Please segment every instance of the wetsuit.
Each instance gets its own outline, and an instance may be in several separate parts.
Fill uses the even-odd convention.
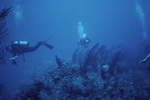
[[[21,54],[22,54],[35,51],[36,50],[42,45],[44,45],[50,49],[54,49],[52,48],[54,47],[44,42],[39,42],[34,46],[32,47],[26,46],[19,44],[11,44],[11,45],[8,50],[7,48],[7,51],[13,54],[13,57],[11,58],[9,58],[13,60],[12,64],[16,64],[16,63],[15,59]]]

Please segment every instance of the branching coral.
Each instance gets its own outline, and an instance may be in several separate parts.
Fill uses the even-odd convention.
[[[107,52],[106,47],[105,45],[101,45],[101,47],[99,43],[96,44],[90,49],[86,51],[85,50],[85,55],[81,54],[81,53],[78,48],[74,53],[72,57],[73,61],[74,62],[78,63],[81,67],[82,72],[80,73],[85,74],[88,69],[89,71],[89,68],[93,68],[91,69],[93,70],[97,71],[96,70],[100,63],[101,65],[106,63]]]
[[[12,10],[11,6],[10,8],[6,8],[8,9],[4,8],[0,13],[0,64],[4,64],[5,62],[5,50],[3,45],[2,47],[2,43],[7,39],[8,33],[8,29],[6,27],[6,18],[8,14],[8,13],[12,11]]]
[[[5,61],[5,56],[6,54],[5,53],[4,46],[0,46],[0,65],[5,63],[6,59]]]
[[[97,61],[101,53],[104,51],[105,47],[106,46],[101,46],[100,48],[99,43],[98,43],[94,45],[92,49],[88,52],[86,58],[85,56],[85,60],[83,66],[84,67],[86,67],[92,65],[96,67],[95,65],[99,65],[97,63],[99,62]]]
[[[6,27],[6,18],[8,14],[8,13],[12,11],[12,10],[11,6],[10,8],[6,8],[8,9],[4,8],[0,13],[0,43],[1,43],[7,39],[8,31],[8,29]]]

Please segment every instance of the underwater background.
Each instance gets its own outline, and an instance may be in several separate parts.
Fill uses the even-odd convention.
[[[88,72],[93,74],[89,77],[92,77],[93,83],[95,78],[102,80],[108,81],[112,84],[116,81],[110,82],[110,77],[117,77],[114,75],[119,75],[120,78],[129,80],[133,84],[139,81],[145,83],[141,83],[143,88],[138,90],[143,92],[139,95],[125,96],[129,99],[133,98],[135,100],[150,100],[150,87],[148,84],[150,81],[150,71],[146,69],[150,66],[149,60],[146,64],[139,64],[139,61],[145,58],[150,52],[150,47],[148,52],[144,52],[146,45],[150,43],[150,29],[149,31],[150,23],[150,0],[29,0],[0,0],[0,12],[5,7],[12,7],[13,11],[10,12],[6,18],[9,35],[7,40],[2,45],[8,46],[14,41],[26,41],[30,42],[30,46],[34,46],[37,42],[46,40],[48,39],[47,43],[53,45],[55,49],[50,50],[44,46],[42,46],[34,52],[24,54],[25,58],[25,62],[23,62],[23,57],[21,54],[17,59],[17,65],[12,65],[9,59],[13,56],[7,51],[5,56],[6,62],[0,66],[0,100],[7,100],[8,97],[23,99],[25,97],[30,98],[32,100],[37,100],[42,98],[43,100],[56,99],[68,100],[67,99],[99,100],[103,99],[108,100],[111,98],[120,100],[127,99],[123,96],[126,93],[122,93],[123,89],[122,88],[111,90],[112,91],[117,91],[113,95],[106,91],[107,95],[100,92],[105,88],[114,86],[99,87],[99,90],[92,91],[88,89],[86,90],[86,84],[83,88],[81,84],[81,79],[87,81],[83,74],[79,77],[83,76],[77,84],[76,82],[76,86],[82,90],[76,90],[76,92],[71,93],[74,89],[70,90],[59,89],[66,94],[59,95],[60,92],[58,88],[64,86],[59,83],[67,82],[64,79],[69,76],[77,78],[76,74],[79,75],[80,71],[86,75],[89,76]],[[28,84],[33,85],[40,80],[40,83],[44,82],[43,77],[51,77],[44,74],[45,73],[56,73],[50,75],[57,75],[61,77],[56,83],[49,81],[51,86],[57,84],[55,89],[50,87],[49,86],[47,91],[52,90],[50,94],[43,92],[41,93],[38,99],[26,95],[19,98],[19,94],[24,94],[21,92],[15,92],[20,86],[25,85],[28,89]],[[113,49],[110,48],[115,47],[118,49],[118,45],[121,45],[121,48],[125,48],[125,54],[123,50],[123,53],[128,57],[120,56],[126,59],[114,65],[110,62],[111,57],[108,53]],[[84,33],[90,38],[91,42],[88,48],[83,48],[77,45],[78,40],[81,38],[78,32],[79,22],[82,22],[82,26],[84,29]],[[98,72],[93,69],[97,65],[96,70],[102,70],[103,65],[118,66],[122,73],[116,73],[113,68],[114,73],[108,72],[110,75],[108,79],[103,78],[102,71]],[[101,51],[97,51],[97,49],[101,49],[101,45],[105,45],[107,49],[103,51],[109,55],[104,58],[100,58],[96,56],[89,57],[90,64],[85,65],[86,60],[78,61],[86,56],[85,52],[92,51],[93,56],[95,51],[97,55],[101,56]],[[62,67],[58,64],[56,55],[57,55],[66,62]],[[75,74],[69,74],[61,76],[60,73],[64,74],[73,69],[69,68],[75,68]],[[88,82],[85,82],[89,88],[92,81]],[[75,98],[68,97],[71,95],[75,95]],[[39,91],[45,89],[45,84],[41,90],[36,90]],[[46,97],[40,96],[45,94],[49,96]],[[138,76],[131,79],[132,75]],[[65,88],[71,88],[68,84]],[[88,94],[82,91],[90,91]],[[85,73],[82,69],[87,68]],[[92,66],[92,70],[91,69],[86,66]],[[101,59],[101,62],[97,61],[97,59]],[[12,97],[15,93],[17,97]],[[135,92],[137,89],[132,87]],[[25,89],[24,89],[25,92],[30,91]],[[75,66],[73,62],[77,62]],[[97,62],[92,62],[93,59]],[[57,95],[61,96],[58,99]],[[85,68],[80,69],[81,66]],[[134,78],[136,81],[132,82]],[[77,52],[74,51],[79,51],[79,55]],[[66,71],[63,73],[64,68]],[[75,55],[78,55],[75,59]],[[103,62],[104,59],[108,59]],[[119,66],[123,64],[123,67]],[[93,73],[88,71],[94,71]],[[54,80],[52,78],[48,80]],[[118,84],[121,84],[119,80]],[[125,70],[126,72],[121,71]],[[96,43],[100,43],[96,45]],[[95,75],[99,75],[98,77]],[[138,88],[138,84],[136,84]],[[147,86],[146,88],[143,86]],[[34,95],[34,97],[38,95]],[[96,95],[95,97],[94,92]]]

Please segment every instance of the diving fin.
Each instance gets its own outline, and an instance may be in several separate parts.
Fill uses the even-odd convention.
[[[42,44],[44,45],[50,49],[53,49],[53,46],[46,43]]]

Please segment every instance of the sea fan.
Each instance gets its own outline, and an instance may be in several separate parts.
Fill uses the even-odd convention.
[[[0,13],[0,64],[4,64],[5,62],[5,54],[6,56],[4,46],[2,44],[7,38],[8,34],[8,30],[6,26],[6,18],[8,14],[8,13],[12,11],[12,8],[11,7],[7,9],[5,7]]]
[[[5,61],[5,54],[6,56],[4,48],[2,45],[0,48],[0,65],[5,63],[6,59]]]
[[[87,51],[83,50],[85,51],[79,51],[79,49],[76,49],[76,50],[73,55],[72,57],[73,61],[73,62],[78,63],[81,67],[82,72],[80,72],[84,74],[88,71],[86,70],[97,71],[95,72],[99,71],[97,70],[99,65],[102,65],[106,63],[107,57],[107,52],[106,47],[105,45],[101,45],[98,43],[97,43],[90,49],[85,50]]]

